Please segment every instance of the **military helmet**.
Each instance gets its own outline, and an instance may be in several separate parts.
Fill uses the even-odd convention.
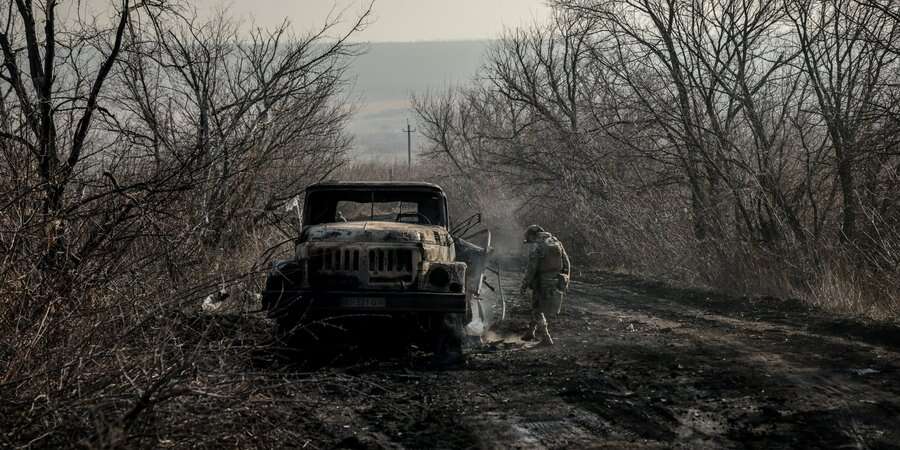
[[[525,242],[531,242],[535,240],[538,234],[544,232],[544,229],[538,225],[531,225],[526,228],[525,234]]]

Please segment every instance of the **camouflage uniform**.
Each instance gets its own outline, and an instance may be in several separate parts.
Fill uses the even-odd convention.
[[[559,314],[562,304],[564,291],[567,287],[570,270],[570,260],[561,242],[549,233],[537,226],[532,225],[526,233],[526,242],[530,247],[527,267],[521,290],[525,293],[528,288],[532,289],[532,304],[531,321],[525,339],[535,339],[539,331],[541,340],[544,344],[553,344],[553,340],[549,333],[547,321],[547,316],[554,317]]]

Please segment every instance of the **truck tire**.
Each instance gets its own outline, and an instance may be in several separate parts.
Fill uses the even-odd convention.
[[[285,303],[287,303],[284,294],[298,287],[297,278],[302,276],[302,266],[295,260],[284,260],[275,262],[267,277],[262,299],[262,308],[267,311],[270,317],[276,317],[281,313]]]
[[[433,344],[433,360],[436,365],[443,366],[457,365],[462,363],[464,360],[462,349],[463,337],[463,321],[464,315],[456,313],[449,313],[447,314],[440,314],[435,317],[435,329],[432,330]]]
[[[298,338],[300,333],[297,332],[297,328],[299,323],[299,317],[290,310],[282,310],[279,315],[274,317],[276,325],[276,338],[280,343],[289,347],[293,347],[299,344]]]

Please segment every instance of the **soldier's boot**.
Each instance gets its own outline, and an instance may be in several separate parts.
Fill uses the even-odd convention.
[[[541,312],[539,325],[541,334],[541,338],[539,344],[541,346],[551,346],[555,344],[549,332],[548,328],[548,324],[545,317]]]
[[[528,329],[523,335],[521,338],[522,340],[527,342],[535,340],[536,336],[536,332],[537,326],[536,324],[529,324],[529,328]]]
[[[528,329],[521,339],[526,342],[528,342],[536,340],[536,333],[540,324],[540,315],[533,309],[531,313],[531,318],[528,327]]]
[[[548,332],[548,334],[542,337],[538,344],[538,346],[552,346],[555,344],[552,338]]]

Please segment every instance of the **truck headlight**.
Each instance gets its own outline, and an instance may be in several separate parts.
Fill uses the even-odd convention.
[[[434,268],[429,272],[428,277],[428,283],[433,286],[442,289],[448,286],[450,283],[451,276],[447,269],[439,266]]]
[[[424,264],[425,274],[422,278],[422,288],[428,290],[434,290],[444,292],[460,293],[464,291],[465,281],[466,264],[461,262],[433,262]]]
[[[297,259],[307,259],[309,251],[307,243],[301,243],[296,246],[295,251]]]

